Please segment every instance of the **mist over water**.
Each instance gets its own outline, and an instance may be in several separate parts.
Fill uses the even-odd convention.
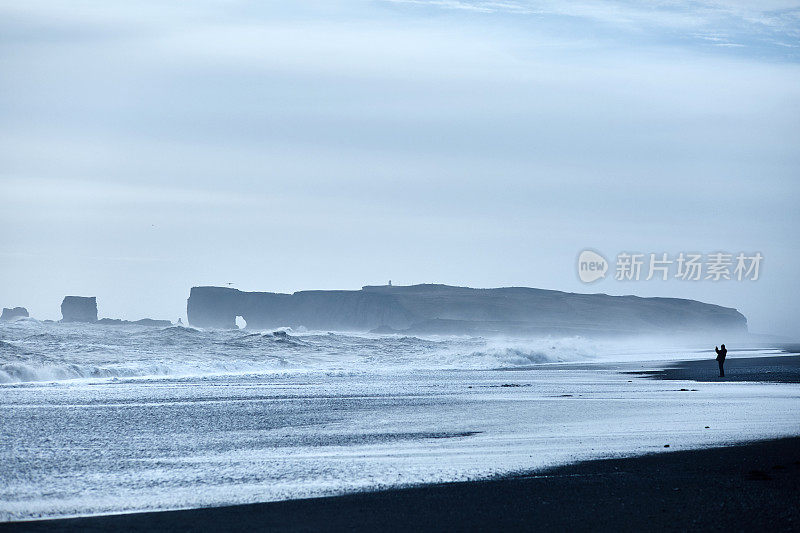
[[[525,367],[536,364],[555,363],[710,358],[711,345],[701,346],[697,340],[649,338],[624,339],[593,339],[575,336],[508,339],[459,336],[426,337],[306,331],[294,331],[289,328],[267,331],[233,330],[207,330],[178,326],[163,328],[54,323],[25,319],[0,326],[0,383],[119,378],[172,377],[293,372],[370,372],[423,369],[436,370],[484,370]]]

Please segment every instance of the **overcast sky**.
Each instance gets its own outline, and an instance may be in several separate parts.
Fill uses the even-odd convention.
[[[290,291],[314,288],[358,288],[364,284],[437,282],[482,287],[529,286],[570,291],[687,297],[738,308],[748,317],[752,331],[798,337],[800,281],[800,1],[488,1],[150,2],[25,0],[0,4],[0,306],[25,306],[38,318],[60,319],[59,303],[65,294],[98,296],[100,316],[134,319],[183,317],[191,285],[232,283],[242,290]],[[584,247],[601,251],[612,260],[618,252],[761,252],[765,259],[758,282],[602,281],[586,286],[577,278],[575,259]]]

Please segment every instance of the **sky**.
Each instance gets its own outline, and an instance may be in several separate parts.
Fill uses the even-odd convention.
[[[525,286],[580,292],[690,298],[737,308],[747,316],[751,331],[800,338],[800,239],[800,1],[437,1],[149,2],[32,0],[0,3],[0,307],[26,306],[35,318],[59,319],[63,295],[97,296],[101,318],[183,318],[190,286],[227,284],[243,290],[355,289],[367,284],[443,283],[476,287]],[[618,281],[612,275],[588,285],[578,279],[575,259],[583,249],[597,250],[613,262],[618,253],[759,252],[764,256],[758,280]]]

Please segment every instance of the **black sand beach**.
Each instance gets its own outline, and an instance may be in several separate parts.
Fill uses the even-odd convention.
[[[535,475],[480,482],[447,484],[333,497],[215,508],[55,520],[0,525],[2,531],[240,531],[263,530],[288,531],[354,531],[529,530],[717,530],[738,531],[753,530],[790,531],[800,529],[800,437],[713,449],[670,452],[635,458],[592,461],[561,467]]]
[[[685,361],[670,364],[667,368],[659,370],[638,372],[631,372],[632,374],[643,375],[664,380],[723,381],[733,382],[748,381],[791,383],[800,383],[800,355],[789,355],[770,357],[728,357],[725,363],[725,377],[719,377],[717,363],[714,359]]]

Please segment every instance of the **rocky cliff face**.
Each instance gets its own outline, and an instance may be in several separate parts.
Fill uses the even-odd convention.
[[[746,332],[746,318],[734,309],[683,299],[569,293],[523,287],[479,289],[441,285],[363,287],[360,291],[304,291],[288,294],[261,292],[246,292],[220,287],[193,287],[186,305],[190,324],[201,327],[234,328],[236,316],[242,316],[250,327],[263,329],[287,326],[323,330],[370,331],[445,334],[503,335],[685,333],[708,331]]]
[[[97,310],[96,297],[66,296],[63,300],[61,305],[62,319],[63,322],[96,322],[98,317]]]
[[[3,308],[0,317],[0,321],[8,321],[13,320],[17,318],[28,317],[29,314],[26,308],[22,307],[16,307],[14,308]]]
[[[391,299],[383,295],[360,291],[305,291],[289,294],[258,292],[242,292],[235,289],[216,287],[193,287],[187,305],[188,323],[199,327],[235,328],[235,318],[242,315],[249,327],[263,329],[289,325],[306,327],[310,329],[355,330],[367,331],[383,324],[408,327],[412,322],[413,316]]]

